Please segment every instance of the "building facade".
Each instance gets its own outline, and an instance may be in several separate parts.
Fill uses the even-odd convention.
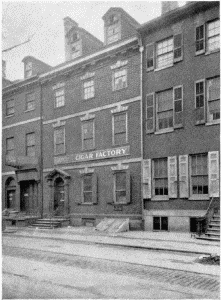
[[[219,180],[220,94],[220,85],[219,6],[219,2],[190,2],[185,5],[162,14],[162,16],[143,25],[139,30],[142,36],[143,44],[145,48],[143,63],[143,136],[144,146],[143,179],[144,216],[146,230],[161,230],[196,231],[196,218],[205,215],[211,199],[219,200]]]

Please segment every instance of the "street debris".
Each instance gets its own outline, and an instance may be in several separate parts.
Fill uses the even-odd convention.
[[[199,257],[196,261],[196,262],[204,264],[216,265],[220,265],[220,255],[216,254],[212,254],[208,255],[203,255]]]

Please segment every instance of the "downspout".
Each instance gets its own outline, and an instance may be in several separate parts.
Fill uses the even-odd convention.
[[[142,214],[142,221],[144,224],[144,212],[143,193],[143,151],[144,153],[143,148],[143,57],[144,49],[142,41],[142,37],[140,33],[138,33],[139,35],[138,40],[140,55],[140,94],[141,98],[140,105],[140,125],[141,131],[140,129],[141,139],[140,137],[141,143],[141,196]]]
[[[42,91],[42,84],[40,80],[39,79],[40,89],[40,186],[41,186],[40,190],[41,208],[40,207],[41,214],[41,218],[43,218],[43,105],[42,100],[43,102]]]

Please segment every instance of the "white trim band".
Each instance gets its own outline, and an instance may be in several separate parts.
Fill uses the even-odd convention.
[[[41,120],[41,117],[37,117],[37,118],[30,119],[25,121],[18,122],[13,124],[7,125],[2,127],[2,130],[13,127],[26,124],[32,122],[38,121]]]

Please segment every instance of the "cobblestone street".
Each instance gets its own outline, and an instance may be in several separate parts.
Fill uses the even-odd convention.
[[[156,298],[183,299],[212,298],[217,299],[219,296],[219,277],[215,276],[166,268],[162,268],[119,261],[113,258],[113,253],[119,252],[119,257],[123,254],[128,257],[132,254],[135,256],[158,258],[166,261],[166,256],[170,261],[171,254],[159,251],[142,250],[91,244],[79,242],[72,243],[69,241],[65,241],[61,244],[59,241],[46,239],[26,238],[11,236],[4,236],[3,241],[3,298],[22,298],[26,299],[43,298]],[[174,263],[178,260],[183,259],[183,264],[187,264],[195,261],[198,256],[193,254],[182,254],[174,252],[172,256]],[[104,259],[103,255],[108,252],[111,254]],[[69,248],[69,255],[64,249]],[[96,259],[92,256],[96,253]]]

